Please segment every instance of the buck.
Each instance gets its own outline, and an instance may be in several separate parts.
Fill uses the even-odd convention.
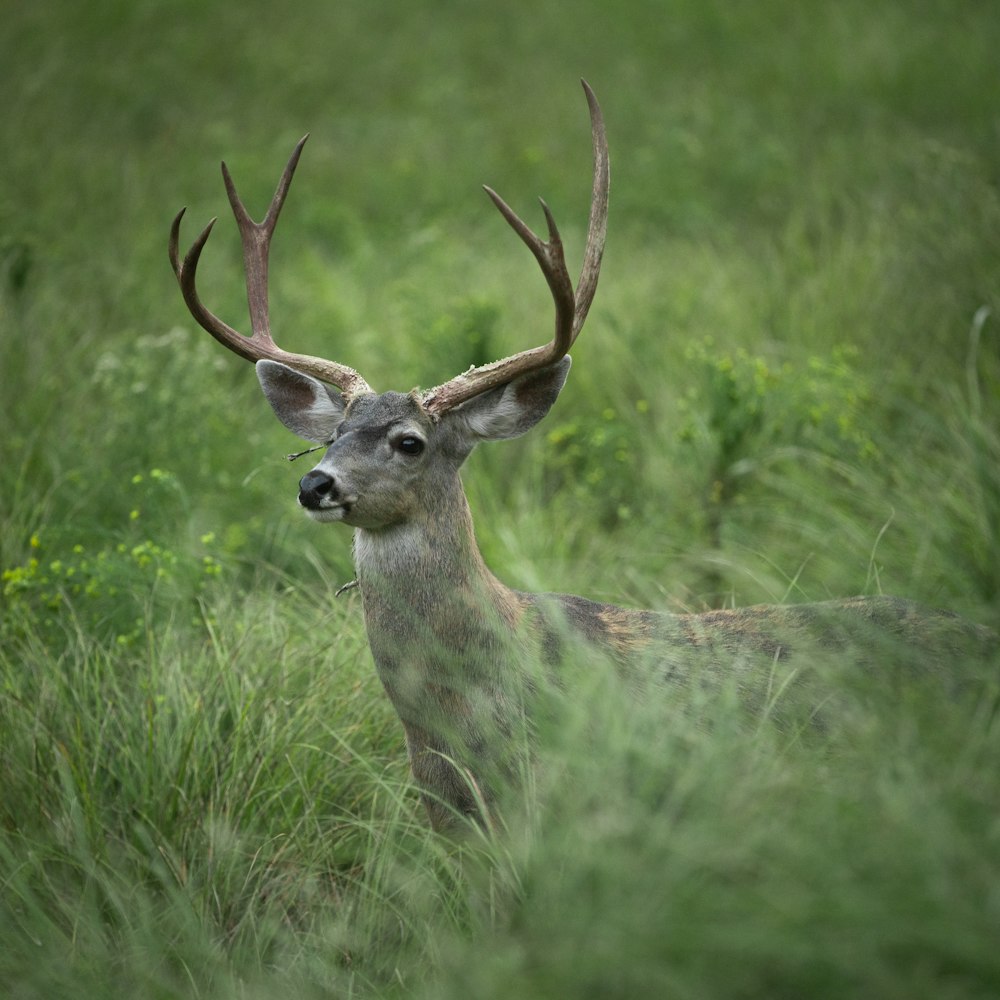
[[[554,404],[570,371],[570,349],[583,327],[596,290],[605,240],[609,187],[609,159],[603,116],[591,88],[583,83],[591,118],[594,169],[591,206],[581,275],[574,290],[554,217],[543,200],[548,239],[539,238],[490,187],[484,190],[537,260],[555,303],[555,334],[549,343],[464,372],[427,391],[376,393],[356,370],[330,360],[285,352],[274,343],[269,327],[267,279],[269,245],[306,138],[295,146],[263,222],[252,221],[223,162],[223,180],[241,234],[252,335],[246,338],[206,309],[194,284],[198,262],[216,219],[209,222],[182,260],[177,249],[183,208],[170,229],[169,256],[185,302],[195,320],[230,351],[255,363],[262,390],[280,421],[297,435],[326,449],[320,462],[300,479],[298,501],[313,520],[353,526],[355,567],[370,647],[380,680],[403,725],[411,769],[435,828],[465,814],[481,819],[491,809],[501,782],[517,764],[512,750],[535,679],[531,663],[558,672],[560,663],[578,649],[597,650],[631,671],[653,672],[666,687],[744,671],[738,687],[752,692],[755,664],[767,676],[772,667],[817,642],[826,648],[872,647],[876,635],[949,651],[961,643],[990,644],[988,632],[949,614],[888,597],[863,597],[796,606],[760,606],[687,615],[625,609],[575,596],[525,593],[507,587],[489,571],[478,549],[460,475],[462,464],[479,442],[519,437],[539,422]]]

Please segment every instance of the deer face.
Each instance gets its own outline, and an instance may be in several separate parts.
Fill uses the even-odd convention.
[[[417,394],[363,392],[345,403],[342,395],[318,380],[278,362],[258,361],[257,371],[264,393],[281,422],[300,436],[328,447],[321,461],[300,479],[298,502],[314,520],[374,530],[433,516],[436,500],[449,489],[463,461],[479,441],[516,437],[530,429],[549,411],[564,383],[571,363],[568,356],[548,368],[522,375],[441,415],[430,414]]]
[[[342,521],[355,527],[376,528],[391,525],[409,519],[420,493],[419,485],[427,476],[427,467],[440,463],[440,457],[434,454],[439,444],[429,417],[416,400],[399,393],[360,396],[346,407],[331,436],[332,440],[322,460],[300,480],[298,502],[313,519],[320,521]]]

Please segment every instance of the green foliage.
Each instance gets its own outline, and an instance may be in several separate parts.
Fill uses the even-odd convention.
[[[630,409],[629,420],[623,419],[616,408],[608,406],[585,419],[556,423],[548,432],[545,439],[551,451],[546,463],[545,494],[564,497],[569,502],[584,503],[593,510],[598,524],[604,529],[611,529],[632,517],[635,465],[638,453],[637,440],[642,431],[639,422],[649,410],[649,401],[640,398],[628,404]]]
[[[987,941],[999,915],[988,899],[997,872],[998,851],[979,840],[993,824],[989,795],[1000,746],[987,702],[977,712],[942,703],[936,690],[911,689],[905,711],[874,683],[861,686],[831,732],[779,732],[762,717],[745,726],[732,711],[735,700],[679,700],[670,706],[631,699],[591,665],[575,690],[588,692],[586,713],[577,704],[554,716],[533,831],[512,837],[519,881],[516,905],[507,906],[464,947],[454,947],[444,971],[422,996],[742,996],[805,995],[824,998],[873,993],[928,996],[943,988],[963,997],[986,997],[1000,980],[1000,968]],[[976,872],[979,889],[955,890]],[[977,848],[956,832],[956,823],[973,833]],[[959,760],[947,757],[956,737],[963,748]]]
[[[932,515],[920,518],[919,546],[913,545],[922,562],[931,551],[943,562],[953,561],[962,567],[960,575],[944,577],[942,585],[955,601],[963,594],[974,593],[989,607],[997,608],[1000,595],[1000,356],[997,321],[985,307],[977,312],[969,331],[963,379],[936,388],[939,405],[907,407],[906,416],[911,432],[936,460],[932,463],[904,463],[896,470],[910,503],[917,506],[932,496]],[[943,464],[947,474],[940,478]]]
[[[603,664],[579,663],[538,730],[542,766],[507,810],[507,829],[450,840],[430,834],[408,779],[400,730],[372,671],[357,599],[333,594],[352,574],[348,535],[305,522],[295,512],[296,444],[272,419],[248,368],[193,327],[165,258],[168,221],[186,203],[184,240],[219,214],[198,275],[205,304],[240,330],[247,327],[236,236],[215,163],[229,161],[252,214],[260,215],[293,142],[313,132],[275,238],[271,271],[272,328],[287,349],[338,356],[385,389],[425,385],[550,336],[550,299],[534,263],[476,187],[489,181],[535,226],[534,193],[544,194],[561,225],[571,271],[579,263],[590,183],[580,74],[598,90],[608,123],[614,174],[609,241],[600,288],[559,406],[533,435],[473,455],[466,480],[487,561],[509,583],[666,608],[887,590],[1000,624],[1000,206],[995,89],[1000,22],[990,4],[837,3],[581,0],[567,32],[565,4],[231,3],[8,3],[0,42],[3,170],[0,222],[0,994],[21,1000],[98,997],[583,996],[984,998],[1000,994],[997,687],[960,701],[914,685],[887,696],[876,671],[834,692],[844,711],[826,731],[740,716],[727,696],[702,703],[627,693]]]
[[[864,406],[872,401],[872,387],[857,369],[859,351],[852,347],[836,347],[829,358],[811,356],[800,369],[788,362],[775,366],[741,348],[731,354],[718,349],[710,337],[685,349],[686,367],[696,384],[689,387],[683,406],[690,416],[679,432],[683,441],[708,436],[719,467],[727,470],[759,453],[783,446],[799,446],[866,462],[879,458],[878,449],[864,425]]]
[[[722,542],[723,523],[731,506],[740,504],[761,470],[779,463],[793,463],[810,453],[832,464],[842,462],[868,465],[881,457],[865,423],[874,393],[867,379],[856,369],[858,350],[848,347],[835,348],[829,358],[810,356],[801,367],[788,362],[775,366],[741,348],[732,353],[720,351],[710,337],[688,346],[683,357],[691,379],[680,409],[686,418],[678,430],[679,437],[708,468],[704,511],[708,541],[717,548]]]
[[[7,639],[31,633],[53,644],[78,631],[100,640],[109,638],[118,645],[129,646],[141,640],[155,623],[163,621],[160,613],[186,607],[193,623],[201,623],[199,606],[207,587],[220,576],[222,565],[216,555],[215,535],[208,532],[199,538],[199,552],[186,546],[178,552],[167,543],[143,536],[143,506],[161,504],[163,493],[175,493],[179,487],[173,475],[155,467],[145,476],[138,473],[131,478],[131,500],[137,505],[129,512],[129,529],[115,533],[123,539],[96,549],[80,542],[60,541],[50,548],[36,532],[29,540],[30,555],[25,563],[3,569],[0,577],[6,612],[0,626],[0,636]]]

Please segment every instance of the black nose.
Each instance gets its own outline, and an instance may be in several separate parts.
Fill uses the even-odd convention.
[[[303,507],[315,510],[321,508],[321,501],[325,498],[336,498],[335,482],[332,476],[317,469],[313,469],[302,477],[299,484],[300,489],[298,500]]]

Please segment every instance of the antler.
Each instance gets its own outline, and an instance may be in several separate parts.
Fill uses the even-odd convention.
[[[514,377],[552,365],[567,354],[583,326],[596,291],[605,241],[610,179],[609,158],[603,117],[596,97],[586,81],[581,81],[587,98],[591,116],[594,163],[593,191],[583,266],[575,294],[566,266],[561,239],[554,219],[545,201],[540,201],[548,226],[548,241],[540,239],[490,187],[484,188],[503,216],[536,258],[552,293],[556,312],[554,337],[550,343],[470,370],[426,392],[422,399],[429,412],[440,414],[494,387],[505,384]]]
[[[562,243],[554,218],[545,202],[541,201],[548,229],[548,241],[539,238],[491,187],[484,188],[505,219],[535,256],[551,291],[555,306],[555,332],[552,342],[467,371],[424,393],[423,402],[430,412],[438,415],[518,376],[550,366],[565,356],[581,331],[596,291],[605,241],[610,179],[607,142],[602,113],[592,89],[582,80],[591,116],[594,165],[593,190],[584,260],[575,292],[566,266]],[[251,219],[237,193],[226,163],[221,164],[227,193],[241,235],[252,335],[247,338],[209,311],[200,300],[195,283],[197,264],[217,219],[211,219],[181,261],[178,250],[180,226],[185,210],[179,211],[171,226],[168,254],[185,301],[194,319],[227,349],[253,362],[264,358],[281,362],[334,386],[349,397],[372,391],[361,375],[352,368],[322,358],[286,352],[275,344],[269,328],[267,273],[270,242],[307,135],[296,146],[284,170],[264,219],[258,223]]]
[[[285,168],[265,217],[259,224],[251,219],[238,195],[227,166],[222,163],[222,172],[229,200],[241,235],[252,336],[246,337],[217,317],[204,306],[196,290],[195,277],[199,258],[217,219],[212,219],[195,241],[181,262],[178,251],[180,224],[186,209],[179,211],[172,224],[168,249],[169,257],[186,303],[194,319],[217,340],[239,356],[252,361],[267,359],[280,362],[332,385],[349,397],[372,391],[360,374],[351,368],[325,359],[286,352],[277,346],[270,334],[267,281],[269,245],[303,147],[308,136],[304,136],[297,144]]]

